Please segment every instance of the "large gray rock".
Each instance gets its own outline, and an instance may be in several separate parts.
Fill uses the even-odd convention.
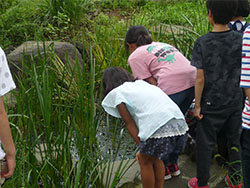
[[[44,42],[40,41],[27,41],[21,45],[9,54],[7,56],[11,71],[14,77],[19,76],[19,72],[22,67],[22,62],[27,63],[32,59],[35,61],[39,58],[41,57],[43,58],[45,54],[46,53],[50,55],[54,53],[60,58],[62,62],[64,62],[69,61],[73,67],[75,64],[76,60],[78,60],[80,65],[82,65],[83,61],[81,54],[75,46],[69,43],[63,42],[48,41]]]

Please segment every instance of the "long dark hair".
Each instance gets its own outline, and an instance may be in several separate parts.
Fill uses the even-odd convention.
[[[113,89],[123,84],[124,82],[133,81],[135,80],[133,76],[126,70],[122,68],[118,67],[112,67],[108,68],[104,71],[102,79],[103,93],[103,97],[104,97]]]
[[[131,26],[128,30],[125,37],[125,48],[128,54],[129,49],[128,47],[128,43],[130,44],[135,43],[137,47],[144,45],[150,44],[152,43],[152,39],[150,34],[148,30],[143,26],[142,25],[139,25],[135,26]]]

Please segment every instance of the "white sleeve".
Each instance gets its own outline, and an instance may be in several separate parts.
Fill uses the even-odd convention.
[[[0,48],[0,96],[2,96],[4,95],[16,87],[11,74],[4,51]]]
[[[0,142],[0,160],[2,160],[5,156],[5,152],[3,151],[1,141]]]
[[[109,92],[107,96],[103,99],[102,104],[102,106],[107,113],[115,117],[121,118],[121,117],[117,108],[117,104],[118,105],[122,103],[128,104],[126,99],[120,90],[120,87],[118,87]]]

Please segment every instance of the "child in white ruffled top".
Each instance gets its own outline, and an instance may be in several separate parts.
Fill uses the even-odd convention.
[[[188,131],[188,127],[185,121],[183,114],[176,104],[158,87],[141,80],[135,80],[129,72],[124,69],[117,67],[113,67],[105,70],[102,81],[103,87],[103,98],[102,105],[106,112],[113,116],[121,118],[124,120],[127,130],[138,146],[139,148],[136,158],[140,166],[141,172],[141,176],[143,188],[163,188],[164,184],[165,167],[162,160],[166,159],[171,153],[183,150],[186,140],[186,132]]]

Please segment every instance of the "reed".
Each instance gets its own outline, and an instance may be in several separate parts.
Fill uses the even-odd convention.
[[[191,14],[188,10],[188,14],[176,12],[167,17],[164,10],[160,10],[163,6],[154,1],[147,1],[141,0],[131,5],[135,6],[140,2],[144,5],[131,12],[131,16],[118,21],[110,19],[103,25],[92,24],[89,32],[80,39],[85,47],[82,65],[77,59],[74,66],[68,61],[64,62],[50,49],[45,49],[39,56],[28,61],[23,57],[22,67],[19,67],[20,75],[16,82],[18,89],[12,92],[16,99],[16,106],[8,110],[9,117],[17,150],[17,167],[13,176],[5,183],[5,187],[62,187],[105,188],[116,187],[126,171],[130,168],[131,164],[127,163],[128,151],[136,152],[133,144],[129,142],[126,147],[122,144],[127,141],[126,130],[122,128],[121,122],[110,117],[104,113],[100,104],[102,99],[101,79],[103,70],[111,66],[120,66],[130,70],[127,60],[127,55],[124,48],[124,37],[129,26],[140,24],[144,25],[152,31],[153,41],[160,41],[169,43],[177,47],[184,55],[190,59],[194,40],[201,35],[207,33],[210,28],[206,16],[207,15],[204,0],[195,0],[191,5],[197,3],[197,9]],[[61,13],[70,19],[69,24],[79,23],[82,14],[91,1],[85,0],[39,0],[44,3],[39,7],[44,17],[42,25],[47,25],[56,16]],[[104,149],[98,141],[98,130],[102,127],[107,127],[105,131],[109,136],[108,144],[104,143]],[[115,1],[117,7],[131,7],[130,1],[123,2]],[[113,161],[121,160],[118,170],[114,172]],[[178,28],[172,18],[178,18],[178,22],[186,22]],[[112,8],[111,0],[101,2]],[[177,1],[171,4],[183,5]],[[151,17],[160,18],[156,21]],[[156,3],[153,10],[152,3]]]
[[[6,187],[99,187],[105,187],[102,180],[104,179],[102,171],[104,166],[116,160],[116,155],[111,157],[103,155],[100,151],[96,136],[97,126],[101,126],[101,120],[104,116],[100,106],[101,97],[97,88],[96,75],[102,75],[96,72],[95,60],[90,45],[89,52],[90,55],[81,66],[78,60],[73,67],[70,62],[63,63],[52,51],[43,50],[44,58],[40,54],[36,61],[33,57],[29,62],[23,58],[21,72],[17,82],[18,88],[14,93],[16,100],[15,108],[8,111],[10,120],[13,130],[13,136],[15,140],[17,151],[17,167],[14,176],[5,183]],[[120,169],[115,179],[111,181],[109,177],[105,177],[114,188],[127,166]],[[107,176],[114,175],[108,173]]]

